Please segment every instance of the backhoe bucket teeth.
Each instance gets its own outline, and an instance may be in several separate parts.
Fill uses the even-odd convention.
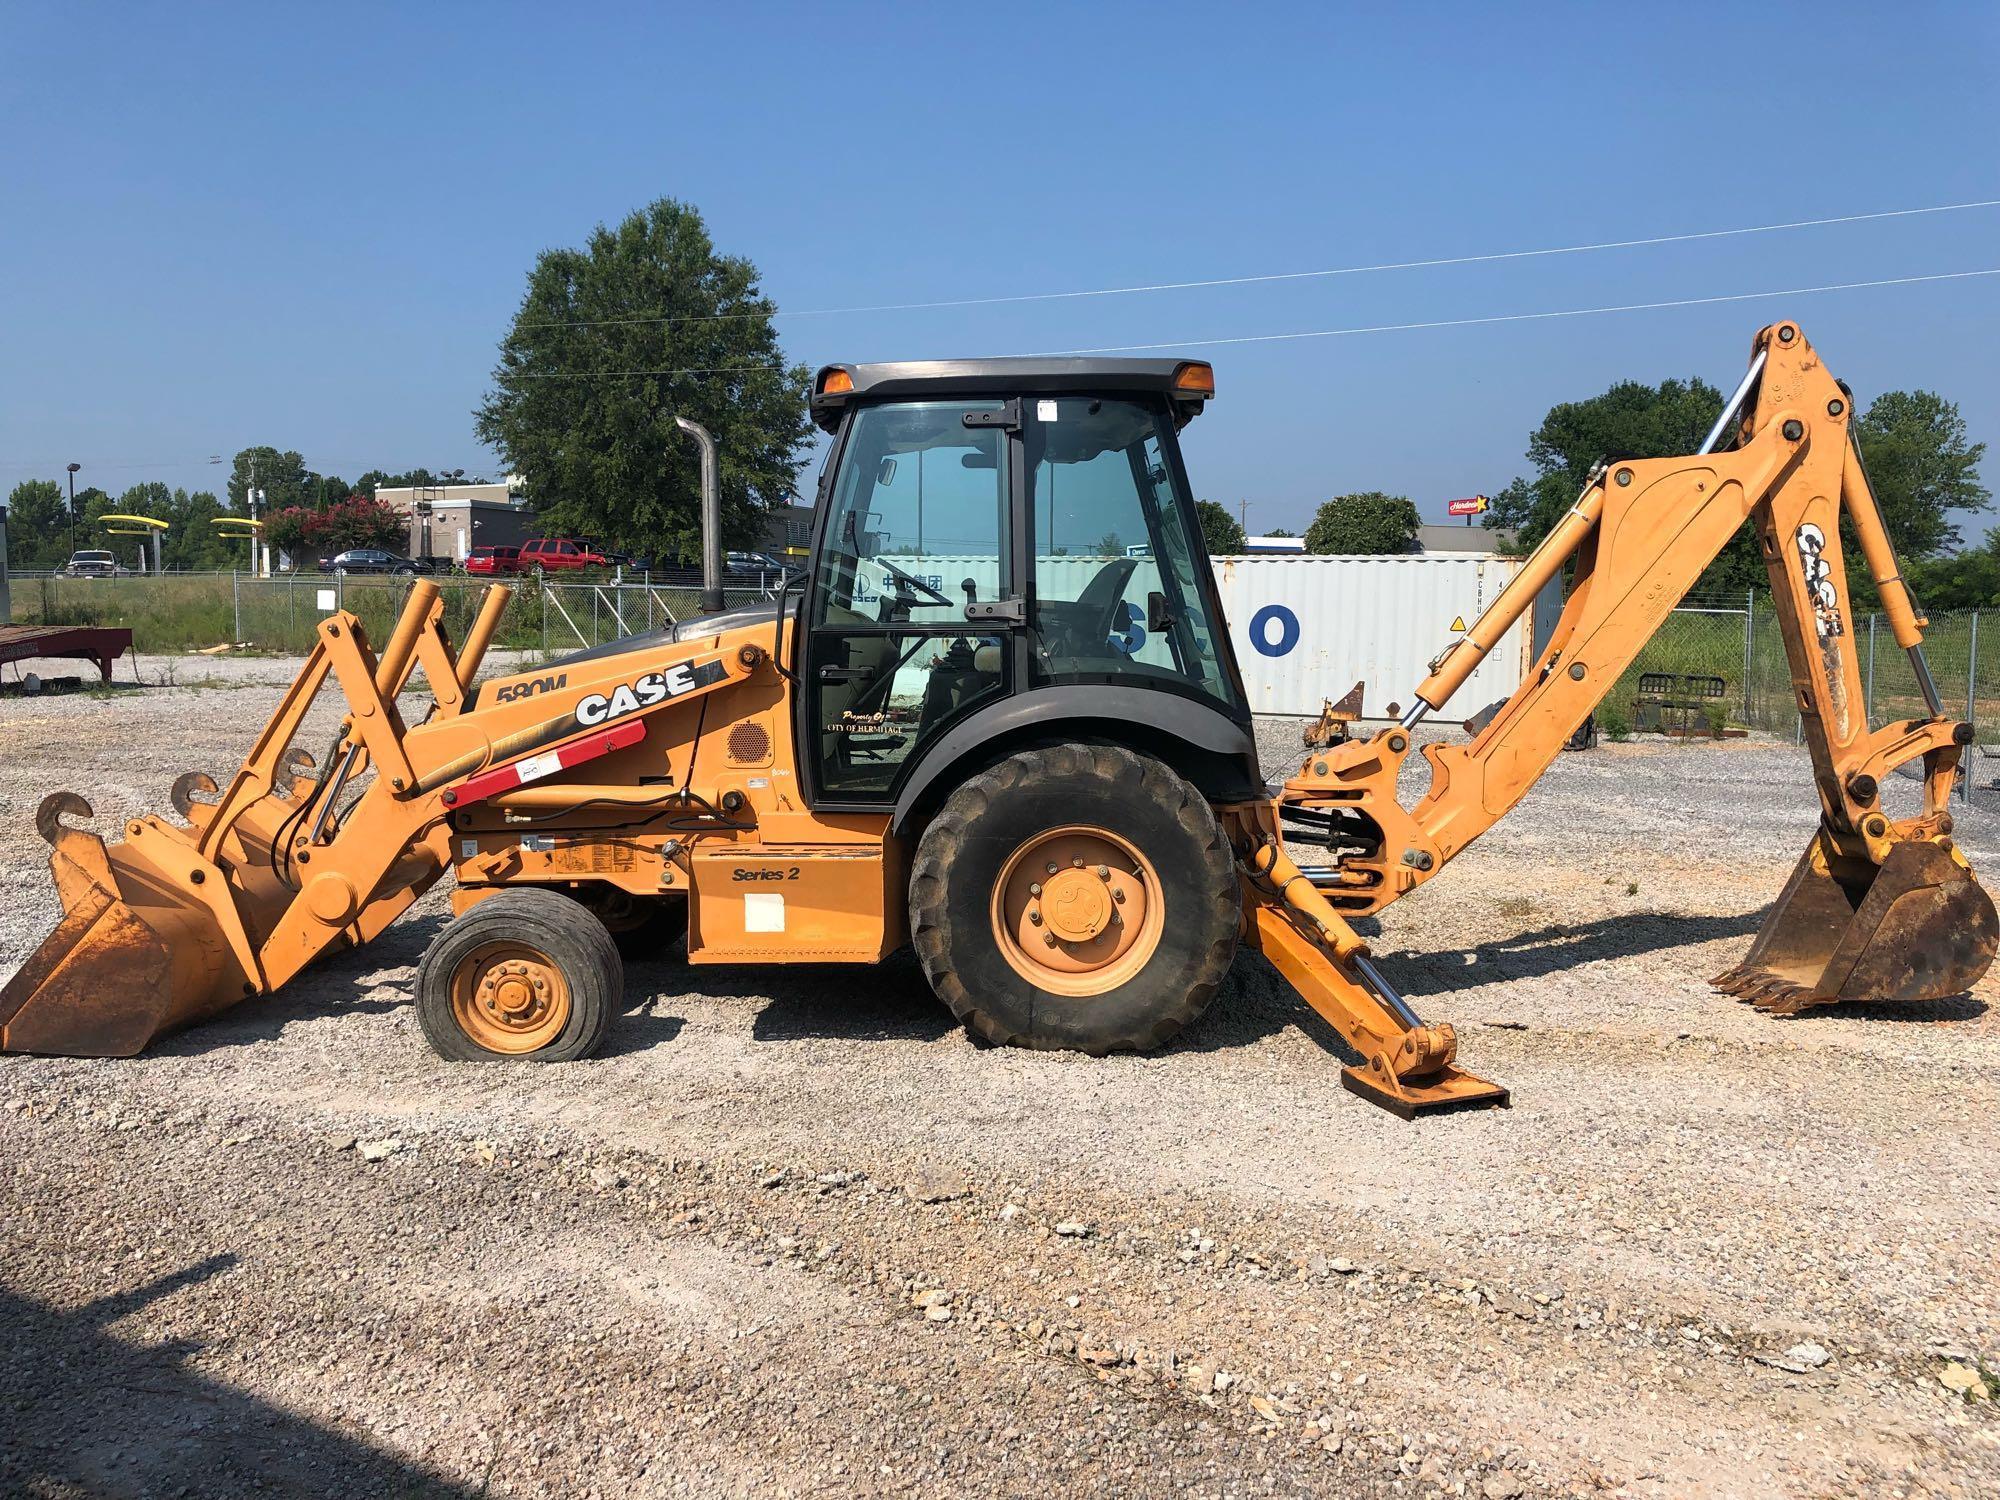
[[[1844,1001],[1917,1002],[1938,1000],[1966,992],[1987,972],[2000,942],[2000,921],[1991,900],[1955,853],[1936,843],[1916,839],[1898,843],[1871,876],[1842,878],[1831,871],[1817,836],[1799,863],[1742,963],[1714,979],[1716,987],[1773,1014],[1791,1015],[1816,1006]]]
[[[65,916],[0,993],[0,1051],[100,1057],[134,1056],[155,1037],[217,1013],[262,988],[244,964],[252,959],[230,937],[231,926],[242,932],[283,888],[269,869],[268,843],[260,869],[251,848],[257,836],[241,828],[232,832],[232,851],[243,863],[225,873],[200,860],[190,831],[151,817],[130,823],[125,841],[108,847],[95,833],[61,824],[62,815],[89,815],[89,805],[72,793],[56,793],[44,801],[36,822],[52,845],[50,864]]]

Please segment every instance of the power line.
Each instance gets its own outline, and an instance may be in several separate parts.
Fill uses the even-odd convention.
[[[1657,310],[1943,281],[2000,275],[2000,267],[1963,271],[1850,282],[1758,292],[1718,295],[1596,307],[1350,327],[1344,328],[1047,351],[1030,357],[1052,357],[1108,354],[1298,340],[1401,331],[1423,330],[1577,317],[1646,310]]]
[[[589,371],[517,372],[522,379],[576,379],[754,373],[782,370],[785,366],[780,363],[749,366],[612,371]]]
[[[753,318],[795,318],[961,308],[1117,296],[1316,279],[1383,272],[1489,263],[1675,244],[1999,207],[2000,198],[1929,206],[1561,246],[1354,265],[1331,268],[1062,291],[785,311],[625,317],[589,320],[551,320],[520,324],[521,328],[573,328],[725,321]]]
[[[1130,353],[1289,341],[1367,334],[1437,329],[1580,317],[1647,310],[1658,310],[1937,282],[2000,275],[2000,267],[1859,281],[1784,289],[1533,312],[1344,327],[1333,329],[1179,340],[1043,351],[1012,357],[1041,358]],[[669,368],[608,371],[542,372],[528,378],[564,379],[635,378],[777,370],[783,366],[767,365],[718,370]]]

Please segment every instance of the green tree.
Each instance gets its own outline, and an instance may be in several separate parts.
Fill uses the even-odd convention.
[[[1907,580],[1926,610],[1943,611],[2000,607],[2000,530],[1990,531],[1980,544],[1947,557],[1915,560],[1905,569]],[[1857,588],[1856,609],[1873,608],[1872,600],[1862,601]]]
[[[1600,396],[1553,407],[1531,437],[1527,454],[1537,473],[1517,479],[1496,494],[1483,522],[1489,527],[1517,529],[1519,546],[1532,549],[1577,498],[1593,465],[1603,458],[1655,458],[1694,453],[1722,410],[1722,392],[1698,378],[1686,382],[1670,379],[1655,387],[1627,380]],[[1976,475],[1985,445],[1968,443],[1966,427],[1956,406],[1929,392],[1884,392],[1855,424],[1890,537],[1903,557],[1913,563],[1955,545],[1959,534],[1948,513],[1984,510],[1991,497]],[[1766,586],[1768,575],[1752,525],[1747,524],[1703,575],[1696,589],[1736,591]],[[1857,604],[1865,605],[1874,594],[1863,573],[1849,569]],[[1852,534],[1845,536],[1847,556],[1859,558]]]
[[[1319,554],[1395,554],[1413,551],[1421,516],[1409,498],[1373,491],[1336,496],[1321,505],[1305,534],[1306,550]]]
[[[1930,558],[1958,546],[1961,532],[1949,519],[1952,512],[1976,513],[1988,510],[1991,493],[1980,481],[1978,471],[1987,445],[1968,443],[1967,427],[1956,405],[1928,391],[1884,391],[1856,421],[1856,437],[1886,527],[1901,556],[1912,559]]]
[[[1196,512],[1207,550],[1211,556],[1242,554],[1246,539],[1244,528],[1225,506],[1209,500],[1201,500],[1196,503]]]
[[[785,363],[771,322],[776,305],[759,290],[757,270],[748,259],[718,254],[696,209],[664,198],[610,227],[598,226],[583,248],[543,251],[529,274],[526,295],[501,348],[493,389],[476,413],[478,435],[524,476],[547,530],[596,536],[631,551],[690,559],[699,551],[699,456],[694,442],[673,425],[678,414],[702,423],[716,439],[725,543],[752,546],[762,537],[762,512],[788,501],[795,490],[807,428],[808,371]]]
[[[1518,478],[1495,494],[1483,520],[1485,527],[1516,530],[1520,547],[1531,550],[1576,500],[1593,465],[1606,457],[1645,458],[1694,453],[1721,410],[1723,393],[1697,377],[1686,382],[1670,378],[1656,387],[1635,381],[1622,381],[1597,397],[1554,405],[1530,437],[1527,456],[1537,472],[1530,478]],[[1762,566],[1753,544],[1748,555],[1762,578]]]
[[[252,475],[265,497],[258,509],[259,515],[306,503],[311,491],[309,483],[311,475],[302,456],[297,451],[281,451],[269,446],[252,446],[235,454],[226,490],[229,508],[240,514],[248,514]]]
[[[1289,538],[1298,535],[1285,527],[1275,527],[1262,534],[1267,536]]]
[[[187,490],[173,488],[159,481],[146,481],[132,486],[118,496],[113,509],[120,513],[148,516],[168,522],[168,528],[162,535],[162,566],[169,571],[212,571],[230,566],[226,541],[209,521],[222,510],[214,495],[204,492],[191,496]]]
[[[419,488],[434,485],[437,481],[432,472],[424,468],[418,468],[413,470],[394,473],[380,470],[371,470],[363,474],[351,492],[372,496],[378,488]]]
[[[15,570],[48,569],[61,566],[68,556],[68,514],[65,486],[54,480],[25,480],[17,484],[8,497],[8,565]]]

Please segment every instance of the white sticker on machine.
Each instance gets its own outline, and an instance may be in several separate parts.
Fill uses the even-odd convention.
[[[562,769],[561,761],[557,753],[549,752],[544,754],[526,757],[515,763],[520,783],[525,784],[549,776]]]
[[[1042,422],[1054,422],[1058,420],[1059,407],[1057,401],[1044,399],[1037,402],[1037,419]]]
[[[785,931],[785,904],[783,895],[775,893],[749,893],[744,896],[744,932],[749,933],[781,933]]]

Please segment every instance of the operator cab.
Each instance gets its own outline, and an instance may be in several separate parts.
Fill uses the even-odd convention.
[[[1002,359],[828,366],[816,377],[813,417],[836,438],[819,488],[813,570],[807,582],[799,744],[817,806],[891,802],[909,770],[942,733],[984,707],[1047,688],[1100,685],[1162,691],[1193,712],[1247,726],[1248,716],[1178,448],[1177,433],[1214,394],[1207,363],[1166,360]]]

